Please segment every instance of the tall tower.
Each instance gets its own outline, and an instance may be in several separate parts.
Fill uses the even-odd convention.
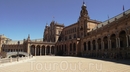
[[[48,33],[49,29],[48,31],[49,26],[47,22],[43,33],[43,41],[48,41]]]
[[[83,2],[80,13],[80,17],[85,17],[89,19],[88,12],[86,9],[87,8],[85,2]]]
[[[80,36],[77,36],[81,38],[86,36],[87,34],[88,26],[87,28],[87,23],[90,18],[89,17],[88,12],[86,8],[87,8],[85,2],[83,0],[83,3],[81,7],[80,15],[78,21],[78,35]]]

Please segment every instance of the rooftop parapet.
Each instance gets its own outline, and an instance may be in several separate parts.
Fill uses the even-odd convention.
[[[128,9],[128,10],[118,15],[107,20],[99,24],[94,28],[92,29],[95,30],[98,28],[102,27],[102,24],[104,26],[112,22],[115,21],[115,17],[117,19],[119,19],[125,15],[123,14],[128,15],[130,13],[130,9]],[[109,20],[109,23],[108,22]]]

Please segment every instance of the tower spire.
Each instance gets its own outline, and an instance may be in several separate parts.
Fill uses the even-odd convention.
[[[86,5],[84,1],[83,0],[83,4],[81,8],[83,9],[80,11],[80,17],[87,17],[89,20],[88,12],[86,8]]]
[[[30,34],[28,34],[28,40],[30,40]]]

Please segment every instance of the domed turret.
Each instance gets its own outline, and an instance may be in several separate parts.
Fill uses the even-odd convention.
[[[80,11],[80,17],[87,17],[89,20],[88,12],[86,8],[87,8],[85,2],[83,0],[83,4],[81,8],[83,9]]]

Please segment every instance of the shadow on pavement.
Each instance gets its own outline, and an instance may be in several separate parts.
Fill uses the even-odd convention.
[[[93,59],[105,61],[113,62],[123,64],[130,65],[130,59],[114,59],[102,58],[91,57],[76,57],[78,58]],[[77,56],[63,56],[66,57],[75,57]]]

